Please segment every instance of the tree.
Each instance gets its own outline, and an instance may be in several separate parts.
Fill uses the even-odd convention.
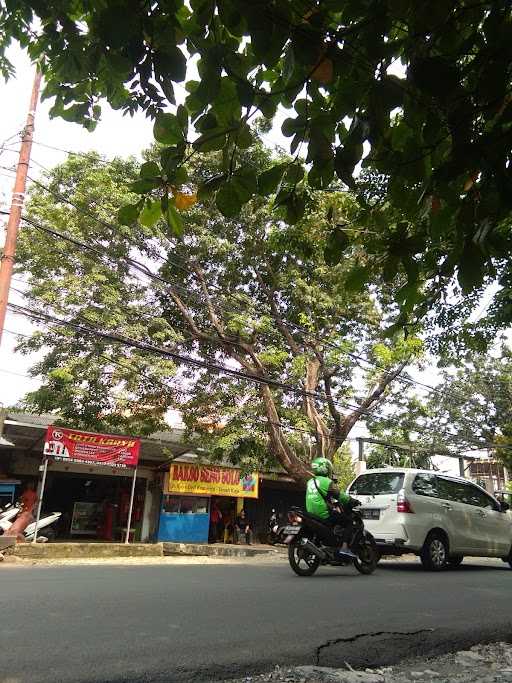
[[[0,68],[6,76],[13,72],[4,50],[16,38],[41,65],[46,79],[45,96],[55,98],[52,114],[93,128],[101,114],[101,98],[106,98],[113,107],[131,113],[140,108],[155,119],[155,138],[165,146],[159,164],[139,182],[138,191],[158,197],[162,212],[174,230],[180,230],[175,213],[168,209],[168,185],[181,186],[185,159],[199,150],[224,150],[224,163],[215,176],[201,179],[200,192],[216,192],[218,208],[230,218],[257,192],[273,195],[290,223],[304,215],[308,187],[326,189],[335,177],[358,192],[362,207],[355,219],[376,235],[365,244],[371,267],[360,271],[360,281],[371,282],[375,270],[391,280],[398,269],[407,275],[407,285],[397,291],[401,327],[426,314],[458,283],[464,295],[479,292],[489,279],[498,279],[504,290],[492,319],[497,326],[510,323],[510,249],[512,106],[510,79],[512,48],[512,8],[507,0],[435,2],[365,0],[361,1],[259,0],[241,5],[235,0],[202,0],[144,3],[115,0],[104,4],[67,0],[57,3],[28,3],[14,0],[1,7]],[[280,106],[290,111],[281,128],[295,157],[305,152],[308,174],[283,178],[286,168],[279,164],[258,181],[237,153],[251,145],[250,122],[258,111],[271,121]],[[382,202],[368,202],[352,178],[361,161],[386,181]],[[175,86],[185,81],[186,99],[173,115],[165,110],[175,102]],[[145,203],[141,202],[131,212],[140,213]],[[193,57],[198,70],[189,67]]]
[[[227,220],[212,200],[193,204],[183,214],[186,230],[180,239],[151,211],[145,217],[146,228],[133,223],[120,229],[108,220],[125,198],[116,185],[120,172],[131,178],[134,164],[116,161],[109,165],[92,156],[87,160],[72,159],[52,171],[46,183],[53,194],[37,186],[28,205],[32,223],[48,225],[96,248],[94,253],[55,237],[34,241],[32,227],[22,232],[19,269],[28,274],[28,301],[48,314],[63,316],[69,321],[152,344],[176,354],[178,367],[153,352],[64,326],[50,327],[20,345],[26,350],[45,349],[44,359],[33,369],[47,377],[44,386],[27,397],[27,405],[40,410],[59,410],[62,417],[86,425],[150,432],[170,407],[180,408],[191,433],[214,458],[229,459],[246,468],[277,462],[296,479],[306,478],[310,459],[319,453],[331,457],[343,443],[355,423],[388,397],[392,382],[420,348],[418,340],[410,337],[393,344],[382,341],[381,315],[387,304],[376,289],[355,294],[346,287],[347,274],[354,267],[351,259],[329,268],[326,262],[334,248],[328,214],[350,217],[355,209],[354,199],[345,193],[317,193],[311,196],[307,215],[291,227],[274,217],[265,198],[254,198],[241,213]],[[190,160],[188,172],[193,183],[218,172],[223,154],[213,153]],[[253,168],[261,172],[272,163],[268,152],[258,144],[246,153]],[[360,368],[352,353],[364,353],[378,361],[380,367]],[[144,260],[141,274],[127,258]],[[102,220],[91,218],[91,211]]]
[[[431,428],[432,412],[435,408],[419,398],[415,392],[410,388],[403,388],[402,393],[394,398],[393,411],[377,419],[369,418],[367,425],[371,437],[383,441],[383,444],[371,444],[366,460],[368,468],[375,468],[389,465],[401,467],[415,467],[429,469],[431,465],[431,457],[440,449],[447,450],[439,437]]]
[[[337,480],[337,484],[342,491],[346,490],[355,477],[355,469],[352,454],[349,445],[345,442],[334,454],[332,460],[334,473]]]
[[[436,408],[432,422],[432,429],[436,431],[447,445],[455,444],[468,450],[489,450],[498,456],[508,468],[512,468],[512,353],[507,345],[503,345],[499,354],[474,354],[460,364],[459,368],[454,371],[445,371],[442,382],[432,400]]]

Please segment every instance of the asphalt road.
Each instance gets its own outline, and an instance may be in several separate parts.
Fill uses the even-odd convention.
[[[384,562],[371,577],[360,576],[351,568],[323,568],[312,578],[302,579],[294,575],[284,562],[211,565],[4,567],[0,569],[0,683],[162,681],[192,680],[217,680],[272,668],[276,664],[316,663],[341,666],[348,660],[353,666],[386,665],[403,657],[428,652],[439,653],[484,640],[512,637],[510,601],[512,572],[504,563],[465,564],[459,569],[437,574],[424,573],[418,564]]]

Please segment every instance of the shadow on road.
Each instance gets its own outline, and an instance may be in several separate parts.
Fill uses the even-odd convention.
[[[469,562],[453,568],[449,567],[443,572],[471,573],[500,570],[511,571],[510,567],[506,563],[496,564],[472,564]],[[378,570],[388,570],[409,572],[428,573],[423,567],[420,562],[386,561],[381,561],[378,566]]]

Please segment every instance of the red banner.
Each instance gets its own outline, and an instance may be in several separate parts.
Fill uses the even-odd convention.
[[[140,447],[140,439],[124,436],[92,433],[52,426],[48,426],[44,447],[44,455],[59,461],[79,464],[98,465],[121,468],[132,468],[137,466]]]

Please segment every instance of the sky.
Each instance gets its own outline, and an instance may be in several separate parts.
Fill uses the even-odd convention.
[[[138,155],[153,142],[152,123],[141,114],[130,117],[113,110],[105,102],[101,121],[94,132],[90,133],[80,126],[57,118],[51,119],[48,112],[53,102],[47,100],[39,103],[37,110],[34,138],[36,142],[73,151],[85,152],[96,150],[108,157]],[[28,320],[8,312],[6,323],[7,332],[3,337],[0,348],[0,403],[10,406],[23,397],[26,392],[37,388],[38,381],[24,376],[33,361],[33,356],[28,358],[14,352],[16,338],[10,331],[30,333],[31,326]],[[6,83],[0,80],[0,100],[3,104],[0,122],[0,149],[3,142],[20,131],[25,124],[34,74],[34,68],[25,54],[19,48],[12,48],[8,54],[16,69],[16,77]],[[37,162],[49,168],[65,160],[66,154],[35,144],[32,149],[32,165],[29,173],[37,178],[39,172]],[[0,209],[6,211],[9,207],[14,175],[0,168]],[[11,168],[17,161],[17,154],[4,148],[0,153],[0,166]],[[11,290],[10,302],[22,304],[22,296]],[[6,147],[19,148],[19,136],[7,143]],[[13,287],[23,289],[21,282],[13,282]],[[3,228],[0,237],[0,245],[4,240]]]

